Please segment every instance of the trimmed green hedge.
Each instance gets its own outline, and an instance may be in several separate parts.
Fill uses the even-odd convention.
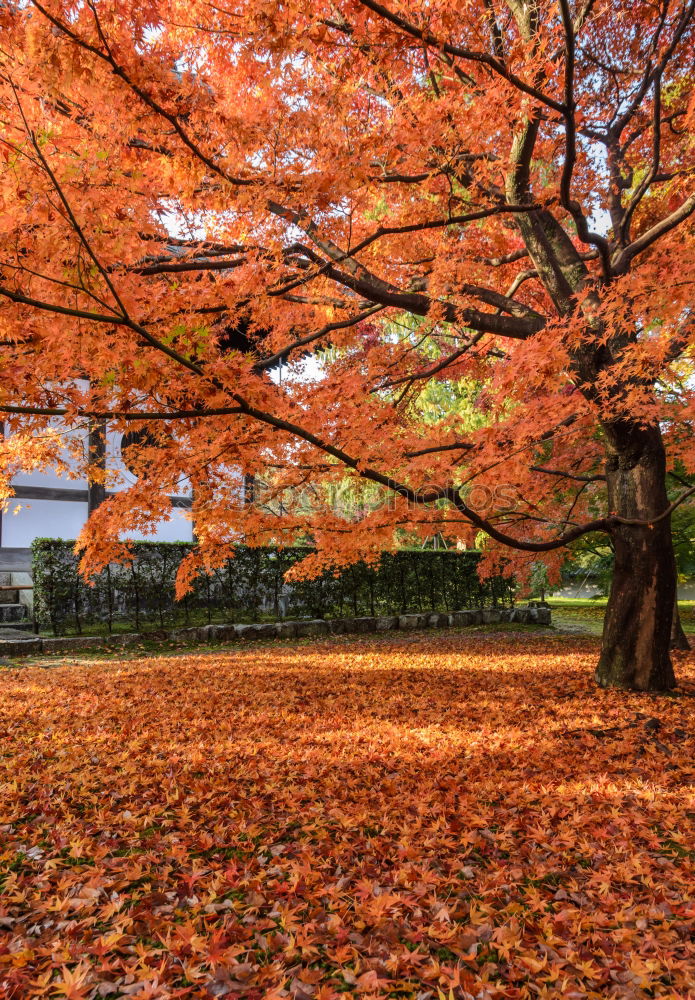
[[[329,573],[313,580],[284,583],[284,573],[311,550],[297,547],[284,549],[237,547],[235,556],[212,574],[199,576],[192,592],[180,601],[174,599],[174,581],[180,561],[192,546],[186,543],[134,542],[132,562],[110,566],[88,584],[79,576],[73,541],[38,539],[32,544],[35,617],[39,627],[59,635],[68,631],[80,633],[86,628],[111,631],[125,623],[138,632],[145,625],[160,627],[206,621],[257,621],[263,618],[337,617],[416,612],[430,610],[449,611],[469,607],[496,606],[513,603],[513,584],[498,577],[481,584],[475,571],[481,554],[473,552],[407,550],[384,554],[377,570],[359,562],[336,575]]]

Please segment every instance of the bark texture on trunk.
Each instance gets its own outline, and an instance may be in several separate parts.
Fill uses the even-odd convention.
[[[615,556],[614,571],[606,613],[601,654],[596,673],[597,682],[602,686],[649,691],[664,691],[676,686],[670,654],[672,618],[675,598],[676,576],[670,521],[668,517],[646,526],[617,525],[613,533]],[[660,516],[668,506],[665,479],[665,453],[658,426],[640,427],[624,422],[604,426],[608,445],[606,468],[610,512],[629,519],[646,520]]]
[[[690,643],[683,629],[678,607],[677,598],[674,602],[674,607],[671,631],[671,637],[670,648],[685,651],[690,650]]]
[[[610,513],[626,519],[652,523],[630,525],[617,523],[611,533],[615,555],[613,579],[605,618],[602,649],[596,672],[597,682],[602,686],[648,691],[670,690],[676,684],[670,655],[671,631],[675,594],[675,565],[669,517],[660,517],[668,507],[665,453],[658,425],[642,426],[629,418],[618,420],[607,417],[602,422],[607,444],[606,473]],[[559,315],[568,317],[579,304],[588,326],[586,342],[577,346],[571,360],[584,396],[602,409],[603,396],[598,387],[600,376],[619,360],[634,337],[629,331],[606,331],[601,327],[599,292],[592,284],[585,264],[565,231],[549,211],[537,210],[514,217],[538,274]],[[506,177],[506,196],[517,204],[530,199],[530,168],[540,120],[536,115],[515,134],[511,154],[512,169]],[[628,393],[633,384],[622,380],[620,392]],[[638,381],[633,387],[645,389]]]

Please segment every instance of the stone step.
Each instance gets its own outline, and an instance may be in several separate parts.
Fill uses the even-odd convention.
[[[11,627],[6,625],[0,625],[0,642],[5,641],[16,640],[23,641],[34,638],[33,624],[29,619],[22,622],[13,624]]]
[[[0,622],[16,622],[24,620],[27,616],[27,609],[25,605],[18,603],[11,603],[9,604],[0,604]]]
[[[26,618],[21,621],[4,624],[0,623],[0,639],[20,638],[24,639],[33,637],[35,633],[34,622],[31,618]]]

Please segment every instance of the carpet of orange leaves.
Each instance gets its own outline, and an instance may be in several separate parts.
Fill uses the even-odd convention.
[[[683,686],[677,696],[660,698],[598,691],[591,680],[595,640],[516,634],[431,634],[244,648],[203,655],[187,654],[6,671],[0,677],[2,799],[0,803],[0,996],[10,998],[210,998],[326,1000],[345,994],[367,998],[690,997],[695,968],[692,817],[694,656],[679,662]]]

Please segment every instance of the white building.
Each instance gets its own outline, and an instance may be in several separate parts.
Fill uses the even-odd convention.
[[[86,479],[73,480],[60,477],[53,471],[20,473],[11,481],[16,495],[11,498],[0,520],[0,550],[29,548],[36,537],[76,538],[85,524],[89,514],[103,499],[106,494],[101,486],[89,485]],[[192,523],[187,512],[191,504],[189,490],[182,489],[180,496],[172,497],[174,509],[170,518],[159,523],[155,535],[128,534],[128,538],[164,541],[191,541],[193,537]],[[114,486],[114,491],[127,489],[136,480],[123,458],[123,434],[106,432],[104,464],[107,469],[118,473],[118,481]]]

